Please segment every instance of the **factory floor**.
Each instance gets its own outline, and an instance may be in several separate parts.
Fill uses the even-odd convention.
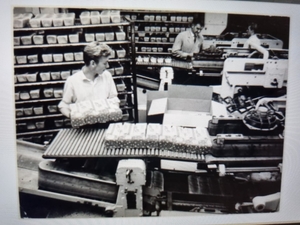
[[[37,196],[29,194],[20,193],[20,217],[23,218],[92,218],[105,217],[104,210],[101,208],[89,205],[85,205],[77,203],[72,203],[64,201],[53,199]]]

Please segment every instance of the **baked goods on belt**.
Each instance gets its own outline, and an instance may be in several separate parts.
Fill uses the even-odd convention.
[[[200,146],[196,147],[194,146],[190,147],[192,142],[183,143],[184,149],[171,144],[173,139],[168,142],[170,148],[166,148],[164,140],[162,134],[160,134],[163,125],[157,124],[156,125],[150,124],[113,123],[106,129],[61,129],[55,138],[45,152],[43,156],[45,158],[56,158],[101,157],[151,157],[170,158],[186,160],[203,160],[202,154],[211,148],[211,141],[207,131],[203,133],[203,136],[201,137],[202,143],[195,143]],[[147,133],[149,127],[154,129]],[[167,137],[166,131],[165,136]]]

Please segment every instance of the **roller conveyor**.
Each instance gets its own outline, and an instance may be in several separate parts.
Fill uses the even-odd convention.
[[[62,129],[57,135],[49,147],[43,155],[43,158],[74,158],[101,157],[138,157],[156,157],[174,159],[188,160],[195,161],[204,161],[204,156],[197,154],[190,153],[184,152],[177,152],[168,150],[156,149],[109,149],[105,148],[105,130],[101,129]]]
[[[192,161],[205,164],[210,163],[241,163],[254,162],[252,163],[261,162],[274,162],[276,165],[282,161],[282,157],[281,154],[267,157],[258,153],[249,155],[245,154],[242,154],[237,157],[232,157],[226,154],[226,145],[223,145],[224,151],[218,145],[214,145],[210,152],[220,151],[224,152],[216,157],[214,155],[207,152],[205,155],[200,153],[181,152],[164,149],[148,148],[114,148],[110,149],[105,147],[105,129],[62,129],[57,135],[53,142],[43,154],[43,158],[95,158],[99,157],[110,158],[108,157],[117,158],[151,158],[168,159],[186,161]]]

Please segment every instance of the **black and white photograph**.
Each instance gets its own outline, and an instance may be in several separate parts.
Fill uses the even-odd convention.
[[[95,5],[18,5],[11,7],[11,54],[13,58],[13,92],[15,154],[18,212],[19,220],[38,219],[101,219],[112,222],[120,218],[169,218],[219,216],[271,216],[282,212],[282,201],[287,201],[282,194],[285,178],[283,171],[291,166],[283,161],[287,156],[287,123],[289,112],[287,103],[296,101],[289,94],[291,72],[290,50],[293,18],[288,14],[252,13],[208,10],[197,8],[186,10],[176,7],[153,8],[149,7],[108,7],[100,3]]]

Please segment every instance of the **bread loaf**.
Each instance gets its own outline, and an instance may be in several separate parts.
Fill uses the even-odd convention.
[[[174,139],[178,136],[177,134],[177,130],[175,126],[169,125],[162,125],[162,134],[159,138],[159,148],[162,149],[172,150],[174,147]]]
[[[159,124],[154,124],[150,123],[147,125],[146,136],[146,147],[149,148],[158,148],[159,138],[161,136],[162,130],[162,126]]]
[[[71,116],[70,114],[71,120],[71,124],[73,128],[79,128],[81,126],[85,125],[84,118],[84,114],[83,116],[81,112],[80,112],[78,107],[76,103],[74,104],[70,104]]]

